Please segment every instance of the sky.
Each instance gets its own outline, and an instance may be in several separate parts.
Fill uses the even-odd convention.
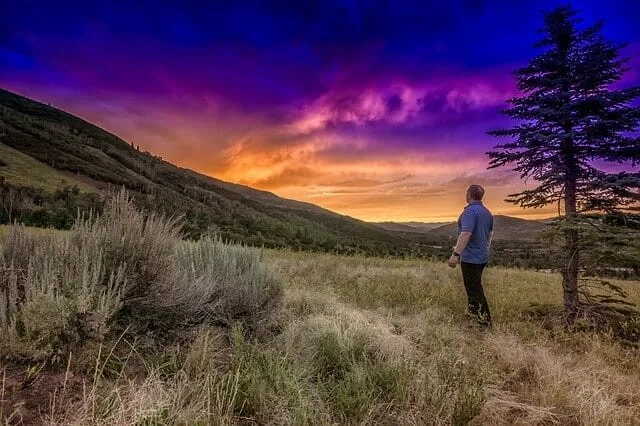
[[[176,2],[118,1],[37,1],[0,2],[0,87],[71,112],[167,160],[217,178],[274,192],[280,196],[310,202],[343,214],[371,221],[446,221],[456,218],[463,205],[466,186],[474,182],[486,187],[486,204],[495,213],[531,218],[550,216],[555,209],[524,210],[503,201],[506,195],[530,186],[507,168],[487,170],[487,151],[499,141],[485,134],[489,130],[509,126],[509,119],[498,113],[507,99],[517,94],[512,73],[539,52],[532,46],[538,38],[542,12],[562,3],[554,1],[494,1],[472,0],[427,1],[187,1]],[[572,1],[587,25],[605,19],[604,35],[617,42],[629,42],[623,53],[632,59],[622,85],[640,84],[640,1]]]

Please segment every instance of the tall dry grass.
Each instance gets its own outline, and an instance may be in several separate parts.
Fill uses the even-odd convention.
[[[459,271],[435,262],[378,259],[257,250],[225,245],[213,238],[196,242],[177,242],[169,252],[172,265],[145,293],[128,292],[126,284],[113,285],[120,289],[120,314],[132,319],[131,306],[147,315],[166,316],[152,319],[156,327],[174,327],[173,333],[196,337],[163,341],[164,346],[147,344],[150,326],[118,335],[117,341],[106,339],[93,358],[92,374],[86,378],[85,391],[72,397],[62,391],[51,397],[55,403],[42,415],[45,421],[62,424],[562,424],[636,424],[640,414],[640,353],[606,334],[578,333],[543,328],[529,309],[530,303],[560,304],[562,299],[559,276],[514,269],[488,268],[485,285],[495,324],[491,331],[475,327],[464,315],[465,299]],[[121,256],[122,277],[132,280],[145,274],[144,269],[123,265],[145,255],[135,253]],[[27,235],[13,235],[18,254],[38,251]],[[635,302],[640,302],[639,283],[622,283]],[[54,238],[48,243],[55,248],[41,250],[56,252],[59,243]],[[99,283],[108,276],[97,274]]]
[[[493,268],[488,271],[486,285],[497,326],[485,332],[468,323],[463,314],[464,300],[458,271],[432,262],[400,261],[279,252],[267,252],[267,259],[286,280],[283,309],[271,313],[277,331],[267,340],[254,340],[240,327],[228,333],[202,328],[192,345],[170,348],[158,359],[149,362],[143,379],[124,375],[117,380],[96,384],[71,415],[54,417],[57,421],[84,424],[148,423],[159,424],[469,424],[635,424],[640,415],[640,354],[607,336],[557,330],[545,331],[526,312],[529,301],[559,303],[561,296],[555,289],[558,277],[525,271]],[[637,283],[627,283],[630,289]]]

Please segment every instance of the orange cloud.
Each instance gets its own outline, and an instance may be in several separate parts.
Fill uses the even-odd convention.
[[[202,99],[202,110],[190,108],[184,110],[151,103],[145,100],[127,99],[126,108],[106,101],[67,99],[68,105],[55,105],[71,111],[83,111],[80,115],[140,146],[184,167],[191,168],[221,179],[275,192],[280,196],[314,203],[340,213],[371,221],[438,221],[455,219],[464,204],[464,191],[471,182],[487,187],[487,204],[494,212],[518,215],[537,214],[553,214],[553,209],[530,212],[505,204],[503,200],[507,194],[518,191],[523,185],[513,173],[486,169],[487,160],[483,153],[486,142],[476,144],[475,137],[482,137],[482,128],[469,130],[463,111],[486,108],[500,101],[505,93],[481,82],[439,92],[433,89],[394,84],[382,89],[365,89],[359,92],[328,92],[287,118],[285,125],[267,115],[240,113],[223,108],[211,99]],[[438,111],[445,111],[444,122],[435,127],[428,123],[436,120]]]

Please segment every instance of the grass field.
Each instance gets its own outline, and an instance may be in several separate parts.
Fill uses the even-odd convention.
[[[435,262],[332,257],[325,255],[270,253],[268,258],[286,278],[286,310],[295,329],[307,327],[318,335],[332,332],[343,345],[360,332],[369,334],[371,344],[381,351],[390,351],[390,359],[397,356],[408,365],[406,375],[396,395],[369,399],[364,405],[346,406],[348,414],[358,413],[352,420],[366,423],[372,421],[407,424],[435,423],[462,424],[472,420],[477,424],[514,423],[603,424],[633,424],[640,416],[640,354],[637,349],[627,349],[605,336],[585,333],[567,333],[562,330],[545,331],[528,313],[531,303],[561,305],[560,276],[506,268],[489,268],[486,273],[486,291],[495,323],[494,330],[480,331],[465,318],[464,309],[466,303],[459,270]],[[617,283],[626,289],[635,303],[640,302],[640,282]],[[359,383],[353,390],[357,395],[368,386]]]
[[[464,315],[465,300],[459,269],[452,269],[442,263],[273,251],[263,252],[264,263],[280,278],[284,289],[282,303],[255,334],[238,327],[207,325],[183,331],[192,338],[150,351],[144,335],[109,338],[99,345],[100,350],[91,359],[73,351],[58,371],[34,373],[39,363],[26,368],[19,376],[14,366],[6,364],[1,394],[13,405],[3,405],[0,416],[15,422],[19,418],[65,424],[523,424],[635,424],[640,417],[640,350],[624,345],[607,335],[545,327],[530,312],[531,303],[561,305],[560,276],[513,269],[487,268],[485,288],[495,322],[492,330],[477,329]],[[620,282],[635,303],[640,303],[640,282]],[[21,392],[15,390],[31,376],[38,385]],[[37,401],[41,417],[29,416],[24,407],[33,407]]]
[[[85,191],[96,191],[95,188],[80,180],[76,179],[69,175],[61,172],[15,149],[0,143],[0,158],[6,165],[0,167],[0,176],[4,177],[6,181],[14,185],[18,185],[31,186],[49,191],[54,191],[65,186],[78,186],[79,189]]]

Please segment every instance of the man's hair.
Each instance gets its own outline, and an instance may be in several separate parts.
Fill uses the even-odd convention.
[[[474,185],[469,186],[468,191],[469,195],[472,200],[481,201],[483,197],[485,192],[483,187],[479,185]]]

